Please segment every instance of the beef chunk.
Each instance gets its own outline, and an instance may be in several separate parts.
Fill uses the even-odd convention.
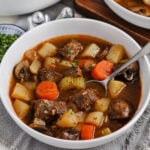
[[[54,136],[53,135],[49,128],[46,127],[46,125],[45,121],[42,120],[38,118],[34,118],[33,123],[29,124],[30,127],[38,131],[50,136]]]
[[[57,100],[62,101],[67,101],[65,102],[69,101],[69,98],[72,94],[73,90],[72,89],[70,90],[63,90],[59,92],[59,98],[58,96]]]
[[[43,132],[47,130],[47,128],[43,125],[42,125],[31,123],[29,126],[34,129],[38,131]]]
[[[74,59],[79,53],[83,51],[83,46],[79,42],[75,40],[72,40],[68,43],[62,48],[58,50],[58,53],[66,59],[71,61],[74,60]]]
[[[109,50],[109,47],[107,47],[97,55],[97,57],[100,61],[101,60],[105,59],[107,54],[108,54]]]
[[[47,80],[56,82],[60,80],[61,79],[63,75],[58,72],[57,71],[45,68],[43,68],[39,70],[38,74],[38,78],[40,81],[44,81]]]
[[[99,99],[99,98],[95,89],[91,88],[84,90],[76,91],[72,94],[73,95],[68,98],[75,103],[79,110],[85,111],[89,111],[96,100]]]
[[[30,127],[40,132],[50,136],[53,136],[53,133],[47,128],[45,127],[47,126],[44,126],[32,123],[32,124],[29,125]]]
[[[39,100],[35,100],[34,103],[34,117],[38,118],[45,121],[49,121],[57,119],[59,116],[60,115],[62,114],[67,110],[66,103],[62,101],[50,101],[45,99],[41,99]]]
[[[79,131],[75,130],[77,129],[71,128],[62,128],[58,130],[57,129],[56,136],[58,138],[69,140],[79,140],[80,139],[80,135]]]
[[[78,67],[73,67],[69,69],[64,71],[63,74],[65,76],[78,77],[82,76],[82,70]]]
[[[109,113],[109,118],[112,120],[120,120],[127,119],[131,116],[132,110],[129,104],[125,101],[121,99],[116,99],[118,100],[113,100],[110,106]]]

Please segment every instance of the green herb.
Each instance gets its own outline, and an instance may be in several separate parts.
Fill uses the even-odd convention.
[[[68,110],[68,113],[72,115],[73,114],[74,114],[72,109],[70,107]]]
[[[69,54],[71,54],[75,51],[71,49],[67,50],[68,55]]]
[[[76,60],[75,60],[72,62],[71,63],[72,67],[77,67],[77,65],[79,61],[77,58]]]
[[[1,62],[2,58],[7,50],[11,45],[19,36],[15,34],[14,35],[10,35],[0,34],[0,60]]]
[[[77,67],[77,62],[73,62],[71,63],[72,67]]]
[[[46,102],[44,106],[45,106],[45,109],[49,109],[49,106]]]
[[[91,71],[93,67],[92,63],[88,68],[89,71]]]

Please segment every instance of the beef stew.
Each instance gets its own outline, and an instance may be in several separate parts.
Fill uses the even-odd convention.
[[[149,5],[144,1],[148,1],[146,0],[114,0],[121,5],[129,10],[131,10],[131,11],[136,13],[140,15],[147,16],[145,17],[150,17],[150,3]]]
[[[84,140],[96,138],[109,134],[117,130],[126,124],[133,116],[138,106],[141,96],[141,85],[139,73],[139,66],[137,62],[133,66],[133,64],[127,68],[121,73],[116,76],[108,85],[108,94],[106,98],[104,89],[98,83],[90,83],[86,85],[85,82],[92,79],[97,79],[102,80],[111,74],[116,68],[127,60],[129,56],[122,45],[113,44],[98,38],[86,35],[66,35],[47,40],[30,49],[25,52],[23,57],[14,68],[10,85],[10,97],[15,111],[19,118],[30,127],[49,136],[70,140]],[[129,76],[133,77],[128,80]]]

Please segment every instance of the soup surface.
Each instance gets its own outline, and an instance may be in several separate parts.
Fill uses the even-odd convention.
[[[124,7],[138,14],[145,16],[150,17],[150,6],[145,4],[144,3],[142,0],[115,0],[115,1]]]
[[[96,83],[86,83],[90,79],[102,80],[106,78],[123,63],[129,59],[125,49],[122,45],[112,44],[101,39],[85,35],[65,35],[44,41],[31,49],[27,50],[21,60],[14,68],[10,85],[10,95],[14,109],[19,118],[25,123],[32,128],[47,135],[58,138],[70,140],[83,140],[96,138],[110,134],[125,125],[133,116],[138,106],[141,95],[141,85],[139,75],[139,67],[137,62],[136,62],[129,66],[112,80],[109,82],[108,89],[108,94],[106,97],[103,87]]]

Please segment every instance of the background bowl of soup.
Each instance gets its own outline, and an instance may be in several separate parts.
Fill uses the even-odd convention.
[[[125,20],[135,25],[146,29],[150,29],[150,16],[148,16],[150,13],[150,6],[148,5],[143,6],[142,0],[140,1],[132,0],[134,1],[118,1],[118,2],[117,4],[117,0],[116,1],[114,0],[105,0],[105,2],[112,11]],[[145,14],[144,16],[144,12],[148,12]]]
[[[122,127],[116,131],[108,135],[101,137],[88,140],[66,140],[52,137],[38,132],[27,125],[22,121],[20,119],[16,114],[12,105],[12,102],[10,98],[10,82],[13,70],[16,64],[22,59],[24,52],[34,47],[38,44],[49,39],[54,38],[59,36],[72,35],[86,35],[96,37],[104,40],[114,44],[120,44],[124,46],[128,54],[131,56],[141,49],[137,42],[128,35],[126,33],[115,27],[106,23],[99,21],[87,19],[67,19],[63,20],[53,21],[42,25],[29,31],[19,38],[9,49],[4,56],[0,67],[0,71],[2,75],[0,81],[0,94],[2,102],[7,111],[10,115],[17,125],[34,138],[38,140],[47,144],[62,148],[79,149],[95,147],[101,145],[110,141],[116,138],[130,129],[139,118],[141,116],[149,102],[149,93],[150,86],[148,82],[150,77],[150,70],[148,65],[149,63],[147,56],[142,57],[139,61],[140,72],[141,86],[142,84],[141,93],[141,98],[138,107],[130,121]]]
[[[49,6],[53,5],[58,2],[60,1],[58,0],[39,0],[37,4],[37,1],[35,0],[30,0],[32,1],[28,0],[30,1],[26,0],[28,1],[20,0],[11,0],[13,1],[5,0],[0,0],[0,16],[8,16],[17,15],[29,13],[42,9],[43,9]],[[15,7],[18,5],[20,7]]]

